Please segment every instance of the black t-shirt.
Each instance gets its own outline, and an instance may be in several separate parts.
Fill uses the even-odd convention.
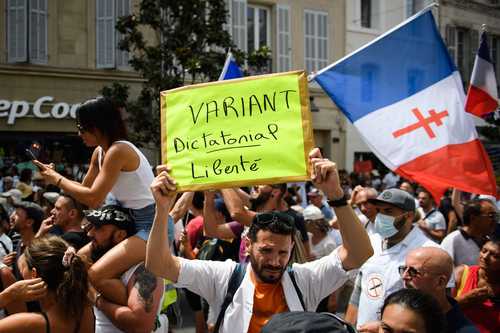
[[[55,225],[50,229],[49,230],[48,234],[59,236],[62,238],[77,250],[78,250],[88,243],[90,240],[87,236],[85,232],[81,232],[75,231],[64,232],[60,226],[56,225]]]

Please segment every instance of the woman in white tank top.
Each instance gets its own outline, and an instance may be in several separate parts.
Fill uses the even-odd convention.
[[[108,193],[112,193],[122,206],[131,210],[131,215],[134,216],[138,231],[136,235],[128,238],[117,245],[89,268],[89,278],[93,286],[108,299],[118,304],[126,305],[127,296],[125,287],[118,278],[131,266],[145,260],[146,243],[154,216],[154,200],[149,188],[154,177],[151,166],[142,153],[131,143],[127,141],[126,128],[120,112],[120,108],[109,99],[101,97],[84,102],[77,110],[77,127],[84,144],[90,147],[96,147],[92,155],[89,169],[81,184],[70,180],[57,173],[52,166],[35,161],[46,181],[57,186],[80,202],[92,208],[96,208],[102,205]],[[92,242],[81,249],[79,253],[90,257]],[[169,223],[174,230],[173,223],[169,217]]]

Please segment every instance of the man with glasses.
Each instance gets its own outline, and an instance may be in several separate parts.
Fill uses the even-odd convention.
[[[166,235],[168,230],[166,218],[175,198],[176,192],[175,181],[170,177],[166,166],[158,166],[158,174],[151,187],[156,203],[156,216],[147,246],[146,267],[156,275],[174,281],[178,287],[185,287],[206,299],[214,313],[214,317],[221,315],[221,325],[215,328],[215,332],[257,333],[273,314],[288,311],[314,311],[321,300],[341,286],[347,279],[349,270],[360,267],[373,252],[366,232],[345,199],[335,164],[321,156],[319,149],[314,149],[309,156],[312,169],[312,179],[317,188],[321,189],[329,199],[329,204],[335,209],[343,239],[343,245],[327,256],[315,261],[302,264],[293,264],[291,269],[294,273],[286,272],[294,244],[292,239],[295,229],[293,219],[287,214],[275,211],[258,214],[253,219],[248,235],[245,239],[246,250],[250,258],[250,263],[242,267],[232,261],[218,262],[189,260],[172,255]],[[229,297],[228,306],[224,309],[222,305],[226,297],[232,274],[239,266],[244,275],[233,297]]]
[[[401,289],[403,285],[398,272],[398,267],[403,264],[407,253],[413,249],[424,246],[439,246],[424,235],[421,229],[413,225],[415,210],[415,200],[411,195],[401,189],[390,189],[384,191],[375,199],[367,200],[376,206],[377,212],[375,219],[375,233],[370,236],[370,241],[375,253],[361,268],[356,279],[355,285],[346,314],[346,320],[361,327],[365,323],[378,320],[378,313],[386,296],[395,291]]]
[[[469,266],[476,265],[478,261],[480,249],[485,242],[487,237],[493,233],[498,219],[498,215],[496,208],[490,200],[482,199],[471,201],[465,203],[463,213],[463,226],[457,230],[453,231],[443,239],[441,246],[452,258],[455,266],[459,266],[464,264]]]
[[[445,314],[447,323],[447,332],[468,333],[477,333],[479,332],[472,322],[465,317],[458,304],[452,297],[447,296],[446,289],[453,272],[453,263],[451,257],[442,249],[435,247],[420,247],[409,252],[406,258],[404,265],[397,267],[405,288],[417,289],[434,297]],[[374,321],[366,324],[358,331],[363,332],[379,332],[379,321]]]

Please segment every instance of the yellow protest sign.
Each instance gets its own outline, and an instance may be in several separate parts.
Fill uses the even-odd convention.
[[[169,164],[180,191],[200,190],[238,186],[276,183],[307,180],[309,175],[308,154],[313,145],[313,141],[306,75],[301,71],[296,71],[193,85],[161,92],[161,104],[162,162]]]

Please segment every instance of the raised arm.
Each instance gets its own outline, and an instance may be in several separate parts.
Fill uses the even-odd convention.
[[[462,203],[461,202],[461,191],[455,188],[454,188],[452,192],[451,198],[451,202],[452,206],[455,210],[456,214],[457,214],[458,218],[463,219],[463,213],[464,207]]]
[[[229,225],[223,223],[219,223],[215,206],[215,192],[205,191],[205,196],[203,212],[203,231],[205,236],[215,238],[220,238],[225,239],[230,238],[234,238],[235,236]]]
[[[33,161],[40,169],[42,175],[48,183],[55,185],[59,187],[78,201],[92,208],[95,208],[102,204],[106,196],[111,190],[118,178],[120,172],[126,163],[131,163],[130,161],[138,160],[137,153],[127,146],[121,144],[111,145],[104,157],[102,168],[95,177],[94,181],[90,184],[91,179],[86,177],[84,180],[85,185],[79,183],[66,178],[58,173],[48,165],[42,163],[38,161]],[[98,157],[93,154],[92,160]],[[92,168],[92,173],[95,174],[94,168]],[[96,164],[93,160],[91,165]]]
[[[250,226],[256,213],[246,208],[244,202],[241,197],[238,191],[240,189],[222,189],[221,192],[223,196],[225,204],[230,214],[232,219],[246,226]]]
[[[176,187],[175,182],[168,174],[166,165],[162,165],[157,167],[158,175],[150,186],[151,190],[156,203],[156,212],[151,232],[147,243],[146,252],[146,268],[156,276],[162,277],[170,280],[176,283],[178,278],[180,269],[180,264],[178,258],[172,255],[168,238],[168,215],[176,194]]]
[[[181,196],[176,202],[170,212],[170,214],[174,222],[176,222],[182,218],[183,217],[184,217],[189,208],[194,196],[194,192],[186,192],[181,195]]]
[[[359,221],[357,216],[351,206],[347,204],[337,207],[333,207],[337,217],[340,232],[343,240],[343,244],[339,251],[339,255],[344,269],[348,270],[360,267],[367,259],[373,255],[373,250],[368,236],[363,226]],[[314,148],[310,153],[309,158],[312,170],[312,180],[316,187],[322,190],[329,200],[339,200],[345,197],[341,186],[337,169],[336,164],[327,159],[323,158],[318,148]]]

